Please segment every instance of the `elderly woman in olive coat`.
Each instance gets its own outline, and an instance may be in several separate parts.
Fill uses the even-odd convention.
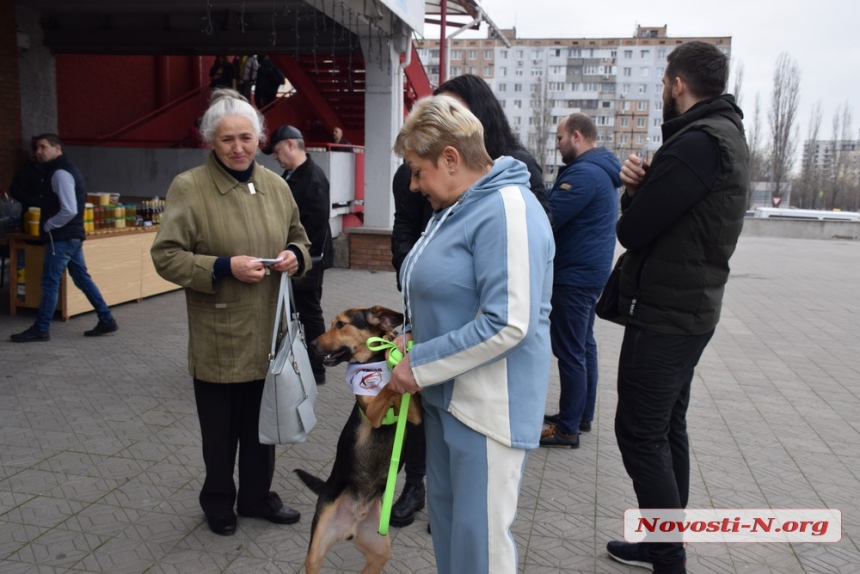
[[[300,276],[310,269],[309,240],[299,220],[299,212],[285,180],[253,161],[263,134],[261,115],[234,90],[217,90],[201,123],[202,136],[212,149],[203,165],[176,176],[168,192],[165,212],[150,254],[160,276],[185,288],[189,329],[188,364],[194,384],[206,470],[200,501],[210,529],[221,536],[235,533],[237,519],[234,504],[240,516],[257,517],[281,524],[298,522],[300,514],[284,505],[277,494],[270,491],[274,470],[274,447],[258,443],[259,410],[280,283],[280,272]],[[239,487],[237,492],[233,477],[237,446],[239,451]],[[265,268],[260,258],[282,259]]]

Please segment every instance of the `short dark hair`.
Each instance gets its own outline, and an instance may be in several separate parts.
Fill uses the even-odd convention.
[[[52,146],[62,146],[62,142],[60,138],[57,134],[51,133],[46,133],[35,136],[32,141],[34,149],[36,143],[41,140],[45,140]]]
[[[586,140],[591,141],[595,141],[597,137],[597,131],[596,126],[592,118],[586,114],[582,113],[574,113],[567,117],[565,128],[566,132],[572,135],[575,131],[579,131]]]
[[[491,158],[495,159],[503,155],[508,155],[510,150],[520,146],[518,138],[513,132],[501,106],[492,90],[483,78],[472,74],[465,74],[449,79],[434,90],[434,95],[449,93],[454,94],[463,101],[472,113],[481,123],[484,129],[484,145]]]
[[[679,77],[685,82],[694,96],[702,98],[708,98],[722,95],[726,90],[729,73],[729,58],[713,44],[700,41],[691,41],[682,44],[675,48],[668,56],[667,61],[666,75],[669,80]]]

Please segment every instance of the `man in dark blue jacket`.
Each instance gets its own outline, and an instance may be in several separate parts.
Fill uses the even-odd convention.
[[[556,245],[551,320],[552,351],[558,360],[560,380],[559,413],[544,417],[550,427],[543,432],[540,443],[544,447],[579,448],[579,431],[589,432],[594,415],[598,374],[597,347],[593,334],[596,304],[611,270],[615,247],[615,226],[618,215],[617,207],[620,163],[613,154],[596,143],[597,131],[593,121],[587,114],[575,113],[562,120],[557,131],[557,146],[564,164],[548,197]]]

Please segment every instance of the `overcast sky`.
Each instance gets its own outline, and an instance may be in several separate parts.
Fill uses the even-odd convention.
[[[860,122],[860,42],[858,38],[859,5],[851,0],[725,0],[718,2],[659,0],[650,2],[623,0],[598,1],[548,0],[478,0],[499,29],[515,27],[519,38],[558,37],[632,37],[637,26],[668,26],[668,36],[732,36],[732,63],[742,62],[744,69],[741,97],[748,129],[753,116],[756,92],[760,96],[763,136],[770,138],[767,114],[769,110],[775,63],[780,53],[785,51],[796,61],[801,73],[799,115],[800,138],[806,139],[812,107],[816,101],[821,100],[823,112],[820,138],[830,139],[832,118],[838,106],[847,102],[852,111],[852,137],[857,139]],[[439,27],[425,26],[425,38],[439,39]],[[486,37],[486,24],[479,33],[463,33],[461,37]],[[457,28],[449,28],[449,36]]]

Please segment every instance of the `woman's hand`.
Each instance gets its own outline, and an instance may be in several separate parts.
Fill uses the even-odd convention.
[[[256,283],[260,281],[265,277],[267,273],[264,265],[253,257],[243,255],[231,257],[230,261],[231,271],[233,276],[240,281],[247,283]]]
[[[286,272],[290,277],[298,271],[299,263],[297,258],[294,252],[289,250],[284,250],[278,254],[278,258],[284,258],[281,262],[272,265],[271,269],[278,272]]]
[[[414,377],[411,369],[410,356],[406,353],[401,361],[394,369],[390,380],[386,386],[401,394],[407,392],[414,394],[418,393],[422,390],[418,385]],[[398,337],[399,340],[404,337]]]

